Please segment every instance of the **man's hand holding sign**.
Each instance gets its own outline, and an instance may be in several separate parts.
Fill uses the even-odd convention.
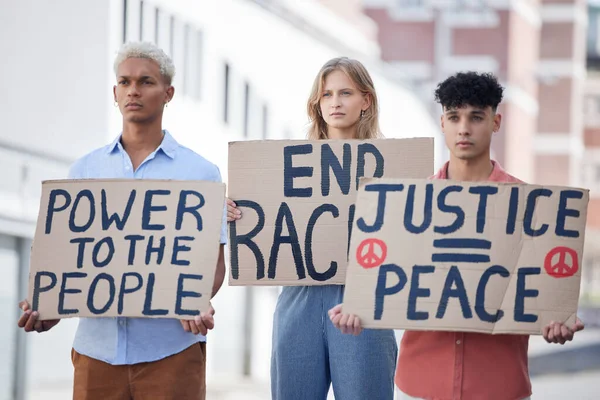
[[[19,308],[24,312],[18,322],[18,326],[24,329],[25,332],[30,332],[34,331],[41,333],[49,330],[55,326],[60,322],[60,319],[44,320],[38,320],[39,312],[31,310],[31,307],[27,300],[24,300],[19,303]],[[214,320],[213,316],[215,312],[211,304],[208,311],[209,312],[204,312],[197,316],[192,320],[181,320],[182,326],[186,332],[191,332],[195,334],[199,334],[206,335],[209,330],[214,328]]]
[[[19,308],[23,311],[23,315],[19,318],[18,324],[19,328],[24,328],[25,332],[31,332],[35,331],[39,333],[44,332],[49,330],[55,326],[60,322],[60,319],[43,320],[39,320],[39,311],[32,311],[29,302],[26,300],[24,300],[19,303]]]
[[[562,343],[573,338],[573,333],[584,328],[576,317],[581,272],[580,267],[588,199],[588,190],[559,187],[543,187],[534,185],[386,179],[363,179],[359,190],[353,229],[344,303],[330,311],[331,321],[345,332],[359,334],[361,328],[399,328],[415,330],[469,331],[490,333],[543,334],[548,342]]]
[[[223,276],[215,278],[216,265],[225,258],[219,248],[219,233],[223,214],[224,184],[200,181],[120,180],[86,180],[82,181],[56,181],[44,182],[37,229],[32,250],[28,300],[19,304],[24,313],[17,325],[29,331],[43,332],[55,326],[61,318],[76,317],[139,317],[180,319],[185,331],[204,334],[214,326],[214,311],[209,301],[222,282]]]

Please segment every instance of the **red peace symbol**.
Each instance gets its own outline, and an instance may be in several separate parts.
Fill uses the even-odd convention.
[[[576,251],[570,248],[561,246],[553,248],[546,256],[544,263],[544,268],[549,275],[556,278],[561,278],[573,276],[578,270],[578,257]],[[559,254],[558,262],[553,263],[553,259],[556,254]],[[567,253],[570,257],[570,265],[567,261]]]
[[[386,257],[387,253],[387,247],[385,243],[381,240],[377,239],[365,239],[359,246],[356,253],[356,258],[359,264],[364,268],[370,268],[379,267],[384,261]]]

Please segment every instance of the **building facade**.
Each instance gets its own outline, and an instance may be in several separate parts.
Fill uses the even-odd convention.
[[[422,88],[421,94],[428,102],[433,102],[433,90],[438,82],[457,71],[472,70],[495,73],[506,89],[504,105],[500,110],[504,118],[503,128],[493,142],[494,155],[508,170],[526,181],[550,184],[581,184],[579,172],[583,154],[583,120],[581,111],[585,78],[585,66],[586,2],[579,0],[365,0],[366,13],[378,23],[382,57]],[[433,105],[432,113],[439,117],[440,109]]]
[[[0,31],[7,40],[0,41],[3,62],[0,86],[7,97],[0,112],[5,128],[0,133],[0,164],[4,172],[0,178],[0,263],[2,267],[0,309],[6,321],[16,321],[19,314],[17,302],[27,296],[28,256],[35,227],[42,180],[66,177],[69,166],[77,158],[118,136],[122,118],[112,102],[113,60],[122,42],[143,40],[156,43],[172,56],[176,64],[175,97],[165,110],[164,125],[179,141],[217,164],[227,182],[227,150],[229,141],[272,139],[304,139],[307,127],[306,102],[317,70],[330,58],[343,55],[360,59],[372,73],[380,100],[381,127],[386,137],[438,136],[437,122],[432,119],[426,105],[411,90],[413,86],[382,60],[374,22],[363,14],[360,1],[225,0],[213,1],[172,0],[109,0],[95,3],[70,0],[31,3],[0,0]],[[229,287],[225,284],[213,303],[217,311],[215,330],[209,336],[208,382],[249,378],[267,383],[269,376],[272,313],[278,289]],[[0,356],[0,399],[64,398],[72,381],[70,349],[77,320],[64,320],[49,333],[24,335],[10,322],[1,327]]]
[[[588,268],[585,272],[585,281],[583,287],[583,301],[591,306],[600,304],[600,29],[600,1],[590,1],[588,12],[588,31],[586,44],[587,60],[587,75],[585,84],[583,105],[584,117],[584,155],[581,169],[582,179],[582,186],[590,189],[590,203],[588,211],[588,230],[586,234],[586,248],[589,249],[586,261]]]
[[[582,304],[593,300],[600,304],[600,142],[600,48],[598,44],[600,3],[595,0],[589,2],[581,0],[364,0],[365,11],[378,25],[378,36],[382,57],[410,80],[431,107],[432,115],[437,119],[441,113],[438,105],[433,103],[433,90],[438,82],[459,71],[472,70],[495,73],[506,90],[504,104],[499,110],[503,115],[503,126],[492,142],[493,155],[512,174],[530,183],[584,187],[590,189],[585,251],[582,274]]]

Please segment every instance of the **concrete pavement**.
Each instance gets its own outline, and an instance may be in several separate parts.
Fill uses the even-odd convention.
[[[530,342],[530,372],[532,379],[533,393],[532,400],[600,400],[600,328],[587,328],[577,334],[575,340],[562,346],[545,342],[541,336],[532,336]],[[207,400],[270,400],[270,394],[268,382],[259,382],[242,379],[232,379],[224,376],[207,378]],[[68,381],[48,383],[41,387],[33,387],[30,391],[28,400],[71,400],[71,388],[72,382]],[[335,399],[331,393],[328,400]]]

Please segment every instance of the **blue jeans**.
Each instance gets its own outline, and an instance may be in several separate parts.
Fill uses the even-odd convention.
[[[273,400],[325,400],[332,383],[336,400],[394,400],[394,378],[398,349],[397,342],[393,330],[380,330],[366,329],[358,336],[343,334],[330,321],[327,313],[330,308],[342,302],[344,286],[328,285],[326,286],[310,286],[284,287],[279,297],[274,316],[271,369],[271,391]]]

